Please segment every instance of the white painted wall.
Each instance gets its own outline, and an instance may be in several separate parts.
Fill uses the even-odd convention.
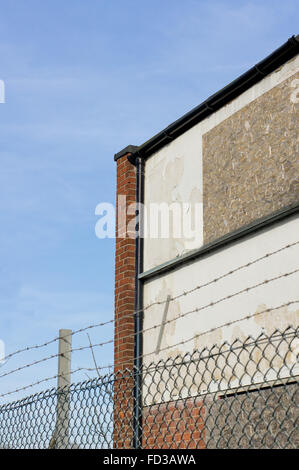
[[[211,348],[212,344],[220,345],[225,341],[231,344],[237,338],[243,342],[250,334],[255,338],[263,332],[269,335],[277,328],[283,330],[289,325],[298,326],[299,303],[258,315],[256,313],[299,299],[299,277],[298,273],[272,281],[203,309],[206,305],[271,278],[290,272],[298,268],[299,244],[227,276],[220,280],[170,302],[166,321],[172,320],[164,328],[160,350],[156,352],[159,333],[164,311],[164,305],[146,306],[155,302],[165,300],[168,295],[173,297],[210,281],[240,266],[291,243],[299,241],[299,219],[294,215],[272,226],[245,237],[222,249],[211,253],[199,259],[145,283],[144,288],[144,364],[157,363],[160,359],[165,360],[194,351],[202,351],[204,347]],[[202,172],[202,136],[230,116],[291,76],[299,69],[299,57],[290,61],[221,109],[183,134],[147,159],[145,167],[145,203],[148,208],[149,203],[202,202],[203,189]],[[144,243],[144,272],[202,245],[203,229],[201,224],[200,236],[193,245],[184,238],[157,239],[145,238]],[[198,374],[194,374],[194,383],[186,384],[185,395],[207,393],[206,386]],[[155,397],[156,402],[175,398],[175,390],[180,382],[168,381],[167,390],[157,390]],[[282,363],[277,356],[274,370],[267,376],[267,380],[274,380],[279,372],[280,379],[289,375],[288,368],[280,370]],[[230,388],[241,385],[238,380],[234,382],[228,375],[226,383],[222,381],[221,388]],[[263,381],[263,374],[270,365],[263,362],[264,368],[259,376],[255,375],[255,381]],[[291,353],[287,355],[288,367],[294,365],[296,355]],[[149,374],[144,377],[146,389],[150,385],[155,388],[155,383],[149,384],[153,377]],[[217,377],[211,376],[215,391],[219,384]],[[239,320],[231,326],[221,326],[234,320]],[[282,354],[287,352],[286,344],[280,348]],[[144,402],[152,403],[150,395]],[[291,346],[298,349],[299,345],[295,342]],[[295,90],[290,86],[290,97]],[[183,396],[181,389],[177,398]],[[298,366],[293,372],[299,373]],[[242,320],[247,315],[250,319]]]
[[[144,287],[144,304],[145,308],[144,329],[144,361],[145,365],[196,350],[201,350],[206,347],[210,348],[214,344],[220,345],[225,341],[231,344],[237,338],[244,341],[249,334],[256,338],[262,331],[269,335],[277,328],[283,330],[289,325],[298,325],[299,313],[299,303],[263,314],[254,317],[256,313],[272,307],[276,307],[292,300],[299,300],[299,272],[265,284],[201,310],[184,316],[185,313],[206,305],[272,278],[298,269],[299,243],[295,245],[225,277],[209,286],[203,287],[170,303],[166,320],[174,320],[165,325],[160,352],[155,352],[161,327],[152,328],[162,322],[164,309],[164,305],[156,305],[147,309],[146,307],[154,302],[165,300],[168,295],[174,297],[208,282],[236,268],[299,240],[299,217],[294,215],[268,228],[246,237],[224,248],[211,253],[197,260],[147,282]],[[250,319],[238,322],[230,326],[220,326],[228,322],[239,320],[249,315]],[[289,366],[295,360],[295,355],[288,355]],[[195,335],[205,333],[204,335],[197,339]],[[218,327],[218,329],[210,333],[208,331]],[[194,384],[200,388],[204,384]],[[277,367],[282,367],[280,362]]]
[[[299,68],[299,57],[296,57],[274,72],[215,113],[189,130],[148,158],[145,165],[145,206],[152,202],[159,203],[163,202],[169,203],[176,202],[202,202],[203,187],[202,174],[202,136],[216,126],[242,108],[293,75]],[[160,239],[144,239],[144,271],[154,267],[186,252],[191,249],[197,248],[202,245],[202,235],[203,229],[201,224],[200,236],[193,244],[184,238]],[[290,97],[294,92],[294,88],[290,87]]]

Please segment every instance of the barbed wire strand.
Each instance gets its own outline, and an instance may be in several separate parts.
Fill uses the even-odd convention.
[[[222,298],[218,300],[205,305],[186,312],[173,318],[157,324],[145,329],[130,334],[122,337],[122,340],[128,339],[133,337],[139,334],[143,334],[181,319],[193,313],[196,313],[221,302],[229,299],[235,296],[260,286],[276,280],[282,277],[286,277],[295,273],[299,271],[299,269],[289,272],[264,281],[253,286],[251,286],[235,293]],[[271,310],[280,308],[294,304],[299,302],[296,300],[285,303],[278,307],[268,309],[248,315],[239,319],[237,319],[216,327],[201,334],[206,334],[211,331],[211,332],[223,327],[231,325],[240,321],[247,320],[258,315],[271,311]],[[103,346],[103,343],[93,344],[93,347]],[[127,363],[128,361],[118,363],[118,365],[122,365]],[[104,344],[110,343],[112,340],[105,342]],[[145,357],[145,355],[141,355],[137,358]],[[174,347],[182,343],[170,346]],[[154,351],[148,354],[152,354],[156,351]],[[190,338],[187,342],[191,341]],[[101,369],[99,366],[99,370]]]
[[[56,379],[58,377],[58,373],[56,375],[49,377],[23,387],[21,387],[17,389],[0,395],[0,398],[9,395],[23,391],[29,388],[31,388],[42,383]],[[71,375],[81,371],[85,370],[92,371],[110,368],[113,367],[110,365],[106,365],[108,366],[104,366],[96,368],[92,368],[80,367],[76,369],[71,371]],[[176,346],[182,343],[178,343],[175,345],[169,346],[163,349],[168,349]],[[280,333],[280,337],[284,337],[287,335],[281,334]],[[229,348],[229,352],[234,350],[234,348]],[[257,344],[258,340],[257,338],[257,340],[252,344]],[[239,346],[235,348],[235,349],[239,349],[241,347]],[[146,355],[152,354],[156,351],[151,352],[153,353],[149,353]],[[297,335],[293,334],[292,336],[293,338]],[[209,358],[211,356],[207,356],[205,359]],[[131,373],[132,372],[128,370],[128,372],[130,372]],[[211,346],[214,347],[215,345]],[[249,343],[248,346],[250,346]],[[190,338],[189,341],[191,340]]]
[[[239,322],[249,320],[263,314],[268,313],[281,308],[290,306],[294,304],[299,303],[299,300],[293,300],[275,307],[270,307],[261,311],[250,314],[238,319],[229,321],[227,322],[194,335],[186,340],[173,344],[163,348],[164,349],[159,349],[158,353],[184,344],[190,342],[203,336],[210,333],[217,331],[218,329],[231,326]],[[157,354],[157,350],[155,350],[148,353],[137,356],[135,359],[140,358],[144,358],[153,354]],[[116,362],[118,363],[113,365],[119,367],[131,363],[131,361],[126,360],[121,362]],[[97,369],[101,370],[103,368],[108,368],[108,366],[104,366]],[[109,367],[111,367],[110,363]]]
[[[221,298],[215,301],[213,301],[200,307],[197,307],[182,314],[180,314],[168,320],[163,321],[148,328],[140,330],[139,332],[135,332],[125,336],[122,336],[122,340],[124,340],[137,335],[146,333],[150,331],[159,327],[164,326],[185,317],[189,315],[206,309],[207,308],[212,307],[224,301],[232,298],[243,293],[246,293],[251,290],[273,281],[277,280],[283,277],[287,277],[298,272],[298,269],[291,272],[280,275],[273,278],[267,279],[262,282],[246,288],[234,293]],[[122,316],[122,320],[127,317],[132,319],[132,314]]]
[[[5,357],[5,361],[7,361],[12,357],[18,354],[32,350],[37,349],[48,346],[48,345],[58,341],[61,339],[67,342],[66,338],[70,336],[74,336],[75,334],[80,333],[92,328],[104,326],[111,323],[114,323],[114,319],[109,319],[107,321],[87,326],[74,331],[69,335],[67,335],[63,337],[58,336],[41,344],[29,346],[15,351],[11,353]]]
[[[169,301],[173,301],[184,296],[202,288],[212,284],[224,278],[237,272],[242,269],[247,268],[252,265],[269,257],[279,253],[296,245],[299,244],[299,241],[293,242],[295,243],[288,244],[272,252],[269,252],[262,256],[256,259],[227,272],[222,275],[215,278],[203,284],[200,284],[189,290],[183,292],[175,296],[160,301],[156,301],[150,304],[149,304],[142,308],[134,311],[135,314],[146,310],[156,305],[163,305]]]
[[[69,350],[64,353],[57,353],[46,357],[35,361],[25,365],[19,367],[15,369],[0,375],[0,379],[7,376],[20,371],[22,370],[49,360],[59,357],[65,357],[65,353],[66,354],[78,351],[89,349],[92,347],[98,347],[103,346],[107,344],[113,343],[114,339],[110,339],[106,341],[104,341],[104,342],[81,347],[75,348]]]
[[[249,287],[243,289],[235,293],[226,296],[202,306],[173,317],[172,319],[166,320],[141,331],[132,333],[121,338],[122,340],[130,338],[135,336],[138,334],[143,334],[147,332],[166,325],[185,317],[193,313],[196,313],[210,307],[217,305],[217,304],[236,296],[251,290],[279,279],[283,277],[289,276],[299,271],[298,269],[291,272],[282,274],[273,278],[267,279],[259,283]],[[19,367],[13,370],[0,375],[0,379],[11,374],[41,363],[49,360],[59,356],[59,354],[54,354],[47,357]],[[110,339],[100,343],[92,344],[92,347],[101,347],[113,343],[114,339]],[[71,349],[66,352],[69,353],[90,349],[90,345]],[[132,318],[132,315],[129,316]]]
[[[293,304],[299,303],[299,300],[294,300],[280,305],[276,307],[272,307],[256,313],[234,320],[227,322],[226,323],[197,334],[186,340],[181,341],[175,344],[170,345],[163,348],[159,350],[159,354],[161,352],[192,341],[204,335],[215,331],[220,328],[234,324],[238,322],[250,319],[259,315],[279,309]],[[56,379],[58,376],[58,374],[55,375],[36,382],[3,394],[0,394],[0,398],[22,391],[48,381]],[[71,374],[74,374],[80,371],[86,370],[91,371],[109,369],[115,366],[115,364],[108,364],[110,365],[101,366],[96,368],[92,368],[80,367],[76,369],[71,371]],[[146,357],[152,355],[156,353],[156,351],[152,351],[137,357]],[[129,364],[129,361],[124,361],[121,363],[116,364],[118,367],[122,365]]]
[[[289,276],[299,271],[298,269],[291,272],[282,274],[269,279],[264,280],[260,283],[248,287],[241,290],[237,292],[226,296],[202,306],[178,315],[168,320],[166,320],[141,331],[132,333],[121,338],[122,340],[130,338],[135,336],[138,334],[143,334],[147,332],[166,325],[185,317],[193,313],[199,312],[231,298],[261,286],[277,280],[283,277]],[[0,379],[14,373],[52,359],[64,354],[54,354],[44,358],[40,359],[31,363],[19,367],[13,370],[0,375]],[[113,343],[114,339],[110,339],[99,343],[93,344],[92,343],[92,347],[102,347],[109,344]],[[70,353],[90,349],[90,345],[71,349],[65,352]],[[132,314],[128,316],[132,318]],[[126,317],[124,316],[122,319]]]
[[[250,343],[245,343],[246,347],[255,344],[263,344],[263,342],[267,341],[267,338],[259,338],[259,337]],[[146,371],[158,368],[157,366],[161,360],[161,358],[155,365],[152,361],[149,366],[146,366]],[[197,337],[201,336],[216,330],[222,327],[228,325],[226,324],[217,327],[212,330],[208,330],[195,336]],[[115,365],[112,364],[98,367],[97,368],[98,371],[102,369],[110,369]],[[214,354],[210,354],[206,356],[201,357],[200,359],[208,359],[215,356],[219,355],[219,352]],[[283,337],[297,337],[297,333],[290,333],[284,334]],[[243,347],[238,346],[236,347],[230,347],[229,350],[223,352],[232,352]],[[81,367],[80,370],[93,371],[97,369],[93,368]],[[170,346],[165,347],[166,350],[175,347],[182,343],[177,343]],[[282,337],[282,335],[276,335],[272,334],[270,338],[277,338]],[[153,351],[142,356],[144,357],[158,352],[155,351]],[[258,313],[258,314],[267,312],[276,309],[272,308]],[[234,323],[247,319],[243,318],[232,322]],[[211,350],[218,345],[214,344],[208,349]],[[115,375],[119,372],[124,372],[121,370],[116,370]],[[275,308],[280,308],[289,304],[285,304]],[[194,337],[191,338],[186,341],[190,341],[194,339]],[[193,355],[195,351],[194,349],[190,354]],[[293,328],[290,324],[287,328]],[[299,300],[295,302],[299,304]],[[184,353],[184,357],[187,353]],[[172,359],[171,357],[167,359]],[[236,342],[237,340],[233,341]]]
[[[250,266],[262,260],[279,253],[284,250],[292,247],[299,244],[299,241],[288,244],[272,252],[267,253],[261,257],[257,258],[256,259],[238,267],[222,275],[211,280],[204,284],[198,285],[191,289],[182,293],[164,300],[160,301],[156,301],[143,307],[142,309],[136,310],[131,314],[127,317],[132,317],[131,316],[146,310],[156,305],[162,305],[169,301],[173,301],[177,299],[214,283],[240,270]],[[61,336],[57,336],[57,337],[40,344],[24,347],[11,353],[5,357],[6,362],[11,358],[18,354],[32,350],[39,349],[47,346],[59,340]],[[95,323],[82,328],[80,328],[72,332],[69,336],[73,336],[75,335],[93,328],[102,327],[115,322],[114,317],[104,322]],[[60,339],[65,340],[63,337]]]

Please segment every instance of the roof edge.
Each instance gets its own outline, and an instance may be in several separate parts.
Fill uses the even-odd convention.
[[[131,160],[133,163],[137,156],[146,158],[185,132],[192,127],[212,114],[256,84],[279,67],[297,55],[299,51],[299,35],[295,36],[293,35],[281,46],[275,50],[264,59],[214,94],[170,125],[138,147],[130,145],[113,157],[116,160],[128,152],[132,153]]]
[[[129,153],[131,154],[136,152],[137,151],[139,147],[134,145],[129,145],[114,155],[114,160],[116,161],[120,158]]]

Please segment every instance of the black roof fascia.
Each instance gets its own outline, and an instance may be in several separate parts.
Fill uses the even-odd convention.
[[[147,141],[138,147],[132,146],[128,146],[125,150],[131,148],[130,152],[132,153],[131,162],[138,156],[146,158],[195,125],[234,99],[285,63],[297,55],[299,51],[299,35],[291,37],[281,46],[246,72],[187,113]],[[115,155],[115,160],[124,154],[124,150]]]
[[[114,160],[116,161],[120,158],[128,153],[135,153],[138,149],[140,147],[132,145],[129,145],[114,155]]]
[[[269,227],[285,218],[299,213],[299,200],[297,203],[287,206],[268,215],[255,220],[254,221],[235,230],[207,244],[206,244],[199,248],[195,249],[155,267],[143,272],[139,275],[139,279],[144,282],[150,280],[155,277],[157,277],[186,265],[189,262],[199,258],[208,254],[211,254],[217,250],[225,248],[228,245],[256,232],[262,229]]]

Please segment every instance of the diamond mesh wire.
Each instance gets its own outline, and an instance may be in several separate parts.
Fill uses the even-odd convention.
[[[297,362],[298,350],[298,328],[289,327],[282,332],[278,330],[269,335],[261,334],[258,338],[248,337],[245,341],[238,339],[231,344],[227,342],[180,356],[144,365],[139,371],[133,370],[118,371],[93,380],[77,383],[60,390],[52,389],[0,407],[0,448],[132,448],[135,430],[133,417],[136,406],[140,407],[142,418],[139,447],[148,449],[207,448],[295,448],[299,447],[298,420],[298,405],[299,401],[298,384],[299,367]],[[137,374],[142,374],[141,403],[134,402],[134,379]]]

